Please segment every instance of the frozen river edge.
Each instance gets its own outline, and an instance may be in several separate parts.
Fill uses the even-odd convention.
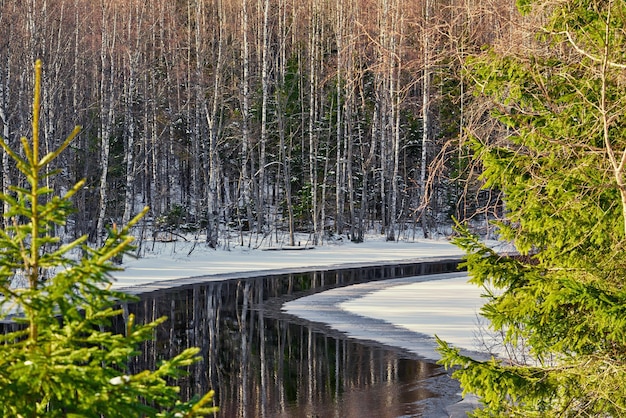
[[[178,243],[176,247],[164,246],[151,256],[140,259],[126,259],[123,266],[126,270],[113,273],[113,288],[135,295],[211,281],[237,279],[279,273],[377,265],[390,263],[423,262],[462,257],[462,252],[448,241],[429,241],[388,243],[371,240],[360,244],[347,243],[316,248],[310,251],[250,251],[242,248],[229,251],[191,251]],[[390,338],[382,344],[394,347],[410,345],[424,358],[433,358],[435,352],[433,334],[437,333],[446,340],[455,344],[455,339],[443,334],[441,316],[430,317],[437,329],[433,332],[426,328],[417,333],[408,328],[406,321],[389,322],[382,316],[393,311],[386,308],[372,308],[369,297],[388,297],[385,292],[395,292],[396,308],[400,308],[399,300],[407,301],[406,296],[417,294],[404,286],[431,283],[441,283],[445,276],[421,276],[414,284],[410,278],[387,280],[367,283],[370,287],[351,286],[334,291],[346,293],[338,300],[339,293],[334,294],[335,302],[330,300],[325,313],[319,309],[320,316],[335,311],[352,318],[345,323],[351,327],[350,336],[359,329],[366,330],[380,329],[379,337]],[[460,390],[457,383],[445,373],[430,382],[432,391],[442,396],[428,401],[426,417],[430,418],[466,416],[466,411],[476,408],[474,403],[461,402]],[[435,287],[428,290],[433,299],[440,301],[451,295],[466,292],[447,288],[439,290]],[[478,290],[467,283],[464,273],[454,273],[467,289]],[[341,323],[340,319],[332,321],[328,317],[313,319],[313,321]],[[409,313],[396,311],[397,317],[410,317]],[[326,292],[314,295],[319,298],[329,296]],[[465,316],[475,320],[474,313],[468,314],[465,310]],[[364,335],[361,339],[372,340],[371,336]],[[336,302],[347,304],[340,308]],[[358,312],[363,308],[370,312]],[[304,299],[293,301],[303,303]]]
[[[355,339],[374,342],[402,349],[425,359],[435,361],[441,358],[436,351],[434,334],[476,357],[481,357],[479,339],[481,324],[478,311],[482,305],[481,290],[467,282],[467,272],[458,272],[378,281],[337,288],[307,296],[283,304],[283,312],[306,320],[324,324]],[[472,395],[462,399],[459,384],[446,374],[429,379],[428,386],[441,397],[428,399],[424,404],[426,418],[465,417],[468,412],[478,407],[478,402]]]

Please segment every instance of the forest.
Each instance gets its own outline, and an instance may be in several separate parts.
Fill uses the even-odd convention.
[[[142,228],[152,234],[165,230],[200,234],[214,248],[224,228],[264,235],[277,231],[293,246],[295,232],[306,232],[316,244],[335,234],[344,234],[354,241],[362,241],[366,232],[383,233],[388,240],[436,234],[454,218],[484,220],[501,205],[498,197],[480,187],[476,168],[470,163],[465,139],[468,134],[498,135],[497,124],[488,120],[485,105],[470,93],[463,65],[465,58],[488,44],[520,42],[515,32],[523,21],[512,2],[483,1],[259,0],[100,0],[1,0],[0,5],[0,134],[12,147],[31,132],[32,63],[41,58],[43,65],[41,131],[43,152],[57,147],[60,136],[78,124],[83,128],[76,144],[54,164],[58,174],[49,180],[53,189],[65,190],[81,178],[87,181],[76,197],[77,210],[59,235],[88,236],[91,243],[102,243],[108,229],[127,222],[146,205],[151,208]],[[17,182],[17,171],[3,155],[1,180],[3,191]]]
[[[125,416],[157,401],[153,413],[214,410],[210,391],[195,405],[177,403],[178,391],[167,382],[192,363],[198,349],[189,349],[161,364],[157,370],[130,376],[118,374],[141,342],[149,340],[164,318],[139,326],[129,314],[125,336],[103,331],[120,312],[112,307],[124,295],[110,290],[108,274],[136,237],[191,234],[216,249],[226,233],[238,232],[243,246],[274,235],[294,246],[296,233],[308,234],[312,245],[341,236],[357,242],[373,231],[390,241],[451,232],[449,225],[458,219],[452,242],[465,251],[469,280],[486,291],[482,314],[509,351],[506,359],[476,360],[439,338],[440,364],[452,369],[464,392],[478,395],[482,407],[471,416],[576,417],[626,417],[626,4],[625,0],[497,1],[302,0],[153,0],[0,0],[0,131],[3,228],[0,239],[0,307],[21,308],[27,328],[0,337],[0,409],[10,415],[47,412]],[[516,257],[506,257],[483,242],[492,229],[515,248]],[[24,275],[26,288],[13,286],[14,275]]]

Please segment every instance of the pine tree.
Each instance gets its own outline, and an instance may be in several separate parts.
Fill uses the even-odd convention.
[[[460,381],[465,392],[477,393],[484,405],[474,416],[626,416],[626,293],[624,282],[626,275],[625,229],[626,193],[624,174],[626,155],[626,1],[568,0],[548,3],[523,1],[518,4],[520,12],[534,22],[541,22],[532,38],[518,39],[520,48],[501,51],[493,49],[469,61],[469,75],[475,80],[478,93],[492,100],[492,116],[499,120],[508,136],[498,139],[474,138],[474,155],[483,164],[486,187],[500,189],[505,197],[506,216],[498,225],[501,237],[514,243],[521,257],[505,258],[485,246],[464,227],[457,244],[468,252],[466,262],[472,283],[499,291],[490,293],[482,312],[495,330],[503,331],[505,342],[528,349],[525,361],[493,359],[484,363],[460,354],[459,350],[440,340],[441,364],[455,368],[453,376]]]
[[[110,290],[110,272],[113,268],[112,259],[130,249],[132,239],[128,229],[139,220],[145,211],[136,217],[124,228],[111,230],[110,236],[101,248],[93,249],[86,246],[86,235],[66,245],[53,233],[56,226],[65,225],[72,210],[71,197],[85,185],[83,180],[62,195],[57,195],[46,184],[46,178],[55,174],[50,168],[52,163],[72,142],[81,130],[78,126],[57,149],[40,158],[39,151],[39,117],[41,89],[41,61],[35,64],[35,83],[32,120],[32,139],[22,138],[20,151],[10,148],[5,139],[0,138],[0,145],[16,165],[24,184],[10,186],[10,192],[0,195],[9,208],[5,215],[11,225],[0,231],[0,312],[4,318],[9,316],[21,326],[20,330],[0,335],[0,416],[9,417],[133,417],[144,416],[167,417],[197,416],[212,413],[216,408],[211,407],[212,393],[190,402],[180,402],[177,387],[171,384],[196,357],[198,349],[188,349],[172,359],[162,362],[156,370],[133,374],[128,371],[129,360],[138,354],[138,345],[152,337],[154,327],[165,319],[145,325],[134,325],[132,315],[128,321],[125,335],[108,332],[112,319],[122,314],[116,305],[128,296]],[[86,255],[79,259],[72,256],[80,248]],[[25,284],[19,287],[20,277]]]

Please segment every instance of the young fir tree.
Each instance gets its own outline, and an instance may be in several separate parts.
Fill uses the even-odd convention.
[[[482,362],[460,354],[458,350],[441,341],[442,364],[456,369],[452,375],[460,381],[465,392],[477,393],[484,405],[473,416],[626,416],[626,254],[625,250],[626,178],[626,4],[625,0],[569,0],[541,3],[530,0],[517,4],[522,14],[543,22],[532,39],[533,49],[525,41],[503,53],[492,50],[469,61],[470,75],[475,79],[478,92],[493,101],[493,114],[510,133],[497,141],[474,138],[475,154],[484,167],[485,187],[501,189],[505,197],[506,219],[498,224],[501,237],[514,243],[522,258],[504,258],[482,244],[465,229],[456,243],[468,252],[466,263],[473,283],[500,292],[490,293],[483,312],[495,330],[503,330],[507,343],[522,344],[529,349],[527,362],[494,360]]]
[[[22,186],[15,185],[0,197],[9,206],[5,215],[10,226],[0,230],[0,311],[3,317],[11,315],[14,321],[23,324],[23,330],[0,335],[0,417],[136,417],[143,416],[166,417],[187,417],[208,415],[217,408],[212,407],[212,392],[192,402],[179,402],[178,387],[169,383],[182,374],[184,368],[196,360],[197,349],[188,349],[170,360],[165,361],[154,371],[146,370],[136,374],[128,373],[128,363],[138,352],[139,345],[152,337],[154,327],[164,319],[145,325],[137,325],[129,318],[125,336],[106,331],[113,318],[121,314],[115,303],[125,295],[111,291],[109,273],[113,268],[111,260],[129,249],[132,239],[128,234],[128,227],[136,223],[143,213],[122,229],[113,232],[102,248],[94,249],[85,246],[86,236],[64,246],[53,234],[54,226],[65,224],[72,209],[70,199],[83,185],[82,180],[61,197],[45,186],[45,178],[51,175],[50,165],[79,133],[78,126],[59,148],[42,157],[39,153],[39,123],[41,64],[39,60],[35,66],[35,84],[32,121],[32,139],[21,138],[21,150],[11,149],[5,140],[0,138],[0,145],[16,165],[24,181]],[[71,251],[81,247],[87,255],[78,260],[70,256]],[[19,287],[14,284],[17,277],[24,277],[28,285]]]

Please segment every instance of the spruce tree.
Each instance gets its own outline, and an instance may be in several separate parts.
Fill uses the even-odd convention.
[[[503,257],[479,242],[464,226],[456,243],[467,251],[466,263],[472,282],[487,289],[487,302],[482,312],[493,328],[505,334],[505,342],[528,350],[524,359],[478,361],[440,340],[441,363],[454,369],[453,376],[459,380],[465,392],[477,394],[484,405],[473,416],[626,416],[626,254],[624,250],[626,221],[626,118],[626,3],[622,0],[540,2],[529,0],[518,2],[520,13],[538,24],[534,36],[507,50],[494,48],[468,60],[469,75],[476,81],[475,91],[492,102],[492,114],[509,134],[503,138],[473,138],[474,154],[482,165],[485,187],[501,190],[505,198],[506,217],[497,224],[502,239],[513,242],[521,257]]]
[[[46,185],[46,178],[55,175],[51,165],[79,134],[80,128],[76,128],[56,150],[40,157],[39,130],[42,64],[39,60],[35,66],[35,80],[31,139],[21,138],[21,149],[12,149],[4,138],[0,138],[0,146],[15,164],[22,180],[0,196],[9,209],[4,214],[8,226],[0,230],[0,314],[5,319],[9,317],[20,325],[19,330],[0,335],[0,416],[7,417],[169,417],[188,417],[211,414],[216,408],[211,406],[212,392],[189,402],[180,402],[177,387],[171,383],[196,359],[197,349],[188,349],[171,359],[162,362],[156,369],[133,374],[129,372],[129,361],[139,353],[140,344],[153,336],[154,327],[164,319],[145,325],[134,324],[132,315],[128,320],[124,336],[109,331],[112,319],[122,314],[117,304],[128,297],[110,290],[111,279],[108,274],[114,268],[112,259],[130,249],[132,239],[128,230],[146,212],[141,213],[125,227],[111,231],[110,236],[101,248],[92,249],[86,245],[86,236],[64,245],[54,233],[55,226],[65,225],[72,210],[71,197],[85,185],[82,180],[64,194],[58,195]]]

